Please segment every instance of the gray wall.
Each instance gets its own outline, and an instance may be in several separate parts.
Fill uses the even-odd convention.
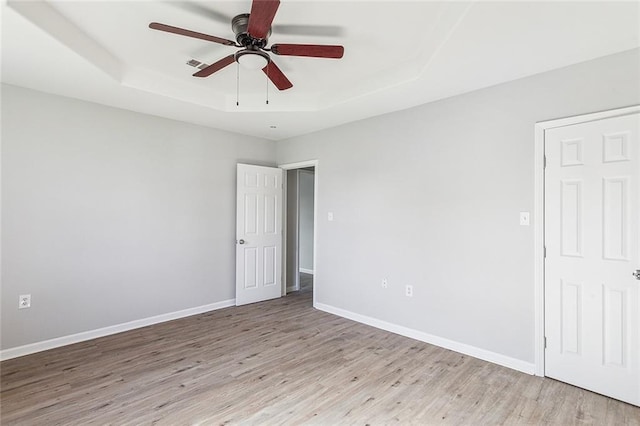
[[[234,298],[235,254],[235,166],[237,162],[271,165],[275,164],[275,143],[187,124],[4,85],[2,89],[2,349],[8,348]],[[18,294],[32,294],[32,309],[17,310]]]
[[[314,267],[313,262],[313,238],[314,206],[314,173],[306,170],[299,170],[299,197],[300,201],[299,212],[299,239],[300,243],[299,254],[299,268],[309,271],[313,271]]]
[[[519,211],[534,211],[534,124],[538,121],[627,106],[640,103],[640,54],[634,50],[398,112],[292,139],[278,143],[279,164],[318,158],[318,221],[316,279],[316,301],[322,303],[529,362],[534,360],[534,245],[533,227],[519,227]],[[414,285],[414,298],[404,297],[404,285]],[[381,278],[389,279],[389,289],[381,288]],[[334,212],[334,222],[327,222],[328,211]]]
[[[533,229],[518,226],[518,211],[533,211],[533,130],[534,122],[640,103],[640,53],[636,50],[278,143],[278,164],[318,159],[319,187],[316,301],[527,361],[533,362]],[[266,165],[276,164],[275,145],[270,142],[4,85],[2,89],[2,349],[234,298],[235,163],[242,162]],[[17,297],[31,292],[33,308],[18,311]],[[414,285],[414,298],[403,296],[404,284]],[[389,289],[381,289],[380,279],[389,279]],[[334,212],[335,221],[326,221],[328,211]]]

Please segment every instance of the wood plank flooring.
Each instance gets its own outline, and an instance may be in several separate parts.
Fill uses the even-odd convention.
[[[300,272],[299,280],[300,284],[300,292],[303,292],[312,291],[313,287],[313,276],[312,274],[304,273]]]
[[[454,424],[459,425],[510,424],[551,424],[640,425],[640,408],[555,381],[531,376],[427,344],[372,328],[312,309],[310,292],[298,292],[281,299],[194,316],[2,362],[0,397],[2,425],[70,425],[105,424],[124,425],[315,424],[319,425]]]

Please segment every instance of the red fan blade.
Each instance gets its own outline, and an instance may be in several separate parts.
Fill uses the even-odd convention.
[[[234,53],[212,64],[192,75],[195,77],[206,77],[218,71],[234,62],[235,62],[235,58]]]
[[[267,37],[280,2],[279,0],[253,0],[248,24],[247,31],[253,38],[264,39]]]
[[[229,45],[234,46],[236,43],[230,40],[197,32],[192,31],[168,25],[155,22],[152,22],[149,26],[149,28],[157,30],[176,34],[218,43],[225,45]]]
[[[294,44],[274,44],[271,48],[271,52],[278,55],[293,56],[299,56],[323,58],[343,58],[344,50],[343,46],[333,45],[316,45]]]
[[[286,90],[294,86],[272,60],[262,70],[279,90]]]

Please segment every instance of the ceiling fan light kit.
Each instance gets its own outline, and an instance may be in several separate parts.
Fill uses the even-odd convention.
[[[246,49],[236,52],[235,57],[235,61],[247,69],[252,70],[257,70],[262,69],[267,66],[270,61],[269,55],[263,51]]]
[[[221,59],[193,74],[196,77],[207,77],[216,72],[235,62],[248,69],[254,70],[261,69],[272,83],[280,90],[285,90],[294,86],[269,56],[269,51],[275,55],[337,59],[342,58],[344,51],[343,46],[335,45],[285,44],[275,44],[268,47],[268,39],[271,34],[271,25],[280,4],[280,0],[253,0],[250,14],[245,13],[236,16],[231,20],[231,25],[236,41],[231,40],[164,24],[153,22],[148,26],[152,29],[204,40],[233,47],[242,48],[235,53]]]

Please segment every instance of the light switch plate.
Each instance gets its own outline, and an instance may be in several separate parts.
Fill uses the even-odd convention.
[[[520,212],[520,225],[523,226],[529,226],[530,224],[530,213],[528,212]]]
[[[328,212],[328,221],[333,221],[333,218],[334,220],[333,212]]]
[[[30,308],[31,306],[31,294],[27,294],[23,295],[19,295],[19,299],[18,308],[21,309]]]

